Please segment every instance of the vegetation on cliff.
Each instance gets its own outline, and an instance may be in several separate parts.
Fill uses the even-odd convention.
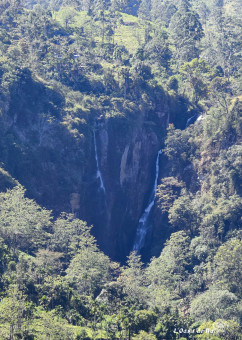
[[[137,340],[188,339],[241,340],[241,276],[242,268],[241,207],[242,132],[241,123],[241,22],[239,1],[157,0],[106,1],[102,0],[13,0],[3,0],[0,4],[0,339],[56,339],[132,339]],[[154,159],[159,149],[163,150],[155,202],[151,217],[153,225],[140,256],[131,250],[138,221],[149,194]],[[98,189],[100,177],[96,176],[95,151],[100,164],[107,191],[106,198]],[[93,138],[100,144],[97,152],[93,145]],[[97,225],[88,225],[94,215]]]

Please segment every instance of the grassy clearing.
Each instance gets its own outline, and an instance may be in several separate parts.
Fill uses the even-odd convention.
[[[129,51],[129,53],[133,54],[142,43],[144,43],[145,35],[145,31],[144,27],[136,26],[138,27],[133,27],[127,26],[120,24],[115,31],[114,38],[114,40],[118,45],[123,46]]]
[[[142,43],[144,43],[145,37],[145,27],[146,23],[144,21],[140,21],[137,17],[124,13],[120,13],[120,17],[121,16],[114,33],[114,42],[120,46],[124,46],[129,52],[129,53],[133,54]],[[88,34],[93,36],[94,41],[101,42],[101,38],[100,34],[101,26],[100,22],[96,22],[94,27],[91,20],[86,11],[78,11],[71,7],[64,7],[59,12],[55,12],[54,16],[59,23],[63,26],[67,26],[74,27],[83,28],[84,32]]]

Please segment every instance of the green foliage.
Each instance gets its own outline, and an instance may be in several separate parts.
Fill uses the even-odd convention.
[[[149,287],[150,301],[151,306],[157,306],[157,308],[164,308],[170,305],[171,299],[176,299],[183,295],[185,288],[184,283],[188,277],[188,270],[191,263],[191,254],[189,248],[190,239],[183,230],[178,232],[173,233],[161,253],[160,257],[152,259],[147,271],[147,276],[151,283]]]
[[[139,334],[133,337],[132,336],[132,340],[155,340],[156,338],[155,336],[144,331],[140,331],[142,332],[139,332]]]
[[[202,323],[199,328],[202,334],[198,335],[196,335],[196,339],[215,339],[213,340],[222,339],[240,339],[241,334],[240,333],[240,329],[239,324],[232,320],[227,320],[219,319],[214,322],[211,321]]]
[[[173,340],[177,339],[177,333],[179,334],[178,336],[180,336],[179,331],[180,329],[183,330],[187,328],[186,322],[188,321],[188,320],[180,318],[177,313],[177,311],[172,313],[168,310],[166,310],[166,312],[160,319],[155,328],[154,332],[156,335],[158,339],[168,338]]]
[[[33,251],[37,249],[40,245],[44,246],[46,235],[46,231],[50,225],[50,221],[51,217],[50,212],[45,209],[40,208],[34,201],[24,197],[25,190],[22,186],[17,186],[11,190],[9,190],[5,193],[0,193],[0,200],[1,204],[0,213],[0,229],[1,235],[6,241],[10,248]]]
[[[178,198],[179,195],[184,185],[183,183],[178,181],[177,178],[172,177],[162,178],[162,183],[158,186],[156,195],[158,204],[163,213],[168,212],[170,208],[173,204],[175,199]]]
[[[183,131],[176,129],[175,129],[173,124],[170,124],[167,130],[167,137],[165,143],[166,147],[164,151],[168,158],[171,162],[174,170],[177,170],[183,167],[188,163],[189,157],[189,152],[191,148],[189,141],[190,136],[189,131],[185,130]]]
[[[95,244],[85,244],[81,245],[80,249],[71,261],[70,265],[67,271],[67,280],[74,286],[77,291],[81,294],[85,292],[89,295],[93,294],[95,291],[100,290],[107,281],[111,279],[112,268],[114,268],[111,263],[109,258],[101,252],[100,252]]]
[[[0,321],[1,319],[0,328],[1,334],[4,340],[5,339],[13,338],[19,335],[28,334],[30,330],[28,322],[31,316],[33,307],[32,304],[26,301],[26,296],[18,289],[17,285],[12,285],[9,289],[7,297],[3,298],[0,303]]]
[[[238,309],[239,307],[237,303],[238,301],[237,297],[232,293],[226,290],[219,290],[211,288],[209,290],[203,293],[197,297],[192,301],[191,308],[191,313],[195,320],[206,321],[212,320],[213,321],[220,317],[226,319],[239,318]]]
[[[220,246],[214,258],[214,267],[215,271],[214,276],[218,285],[218,286],[226,288],[230,291],[234,293],[241,298],[241,284],[240,286],[241,279],[240,274],[241,276],[241,269],[242,265],[241,261],[242,241],[238,239],[231,239]]]
[[[191,61],[186,63],[181,67],[180,72],[183,76],[186,82],[187,90],[188,93],[191,92],[191,99],[195,104],[199,103],[197,102],[202,99],[207,97],[208,87],[208,83],[209,79],[211,76],[211,71],[208,65],[204,60],[195,58]]]
[[[142,269],[143,265],[141,261],[141,256],[136,254],[135,252],[131,252],[127,259],[127,267],[123,267],[121,275],[119,278],[124,288],[123,289],[128,298],[129,305],[136,304],[140,304],[144,303],[145,299],[146,291],[146,278]]]
[[[176,229],[182,229],[187,231],[192,235],[196,234],[197,228],[199,224],[199,216],[197,211],[196,202],[189,197],[189,195],[184,194],[175,200],[172,206],[169,210],[169,221],[172,226]]]
[[[87,223],[73,217],[73,215],[62,213],[60,217],[55,221],[53,227],[54,233],[51,239],[51,243],[50,247],[56,251],[65,253],[67,255],[72,255],[76,254],[77,250],[83,247],[88,247],[94,246],[96,242],[94,238],[90,233],[91,228],[87,226]]]
[[[241,180],[241,96],[240,92],[241,24],[238,1],[143,0],[139,1],[67,0],[5,1],[0,2],[0,319],[0,339],[178,339],[240,339],[241,305]],[[164,146],[155,203],[160,213],[152,212],[150,221],[155,225],[150,234],[151,253],[161,254],[144,265],[141,256],[132,251],[121,267],[98,248],[98,242],[91,233],[101,233],[95,224],[93,229],[77,217],[84,216],[90,221],[97,211],[113,207],[103,219],[102,229],[111,233],[115,248],[125,238],[124,256],[130,250],[137,210],[127,196],[142,206],[144,198],[143,186],[145,169],[136,160],[142,153],[148,144],[152,146],[147,151],[153,158],[154,150]],[[105,170],[108,192],[101,209],[96,203],[95,178],[93,151],[93,128],[98,128],[97,140],[102,142],[99,152],[101,167]],[[124,173],[135,183],[134,195],[128,185],[119,186],[120,173],[125,156],[125,166],[131,170]],[[127,211],[128,223],[121,229],[116,221],[122,219],[123,205]],[[190,334],[176,333],[180,329],[202,331]],[[90,196],[94,197],[95,209],[90,205]],[[103,164],[108,157],[113,163]]]
[[[141,330],[148,332],[151,327],[156,324],[157,319],[157,315],[153,311],[141,310],[139,311],[137,311],[134,316],[134,324],[135,332],[137,332],[137,333]]]
[[[172,36],[176,50],[175,57],[177,59],[178,63],[182,61],[190,61],[198,55],[198,51],[197,44],[203,36],[203,28],[196,13],[190,9],[188,5],[185,2],[185,6],[181,5],[177,12],[172,16],[169,27],[171,31]]]
[[[35,336],[39,339],[45,339],[49,337],[57,340],[58,339],[65,339],[65,340],[69,339],[74,338],[75,331],[74,327],[68,327],[68,325],[67,321],[63,319],[58,315],[58,311],[54,310],[47,312],[41,308],[37,308],[34,315],[35,317],[33,321],[34,336]]]
[[[16,180],[15,180],[10,176],[8,172],[1,168],[0,169],[0,189],[1,191],[5,191],[5,190],[13,187],[18,184]]]
[[[161,67],[168,69],[169,67],[169,63],[171,59],[172,55],[170,48],[168,32],[163,28],[159,28],[157,26],[154,34],[151,39],[149,39],[145,45],[144,50],[144,57],[150,65],[154,68],[155,66],[160,70]]]

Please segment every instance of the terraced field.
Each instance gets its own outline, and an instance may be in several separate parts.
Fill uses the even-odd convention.
[[[109,39],[109,41],[107,36],[105,36],[104,41],[105,43],[110,41],[114,42],[120,46],[124,46],[128,51],[129,53],[133,54],[137,49],[145,40],[145,29],[148,23],[148,22],[143,21],[134,16],[123,13],[118,12],[117,14],[119,18],[117,22],[116,27],[113,35]],[[91,18],[86,11],[79,11],[71,7],[64,7],[59,12],[55,12],[54,16],[59,23],[64,26],[77,27],[83,30],[83,34],[85,34],[92,37],[94,41],[98,43],[102,41],[102,36],[101,32],[103,23],[100,21],[95,21],[95,25],[91,20]],[[105,25],[109,24],[106,21],[104,24]]]

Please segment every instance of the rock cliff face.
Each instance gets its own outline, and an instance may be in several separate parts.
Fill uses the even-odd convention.
[[[3,113],[1,117],[0,156],[0,161],[4,164],[4,168],[27,189],[27,194],[40,204],[52,210],[55,215],[63,211],[70,212],[94,226],[93,231],[102,250],[116,260],[123,260],[131,250],[133,245],[138,222],[146,206],[152,190],[155,174],[155,164],[158,150],[162,147],[165,135],[166,128],[169,122],[178,122],[185,109],[184,103],[178,102],[161,92],[152,99],[152,105],[148,107],[142,100],[132,114],[132,118],[122,115],[111,117],[96,111],[88,115],[82,112],[78,115],[71,112],[66,107],[66,99],[63,93],[31,78],[31,74],[24,74],[14,85],[9,94],[2,102],[1,107]],[[99,169],[105,190],[100,187],[100,176],[96,175]],[[96,151],[93,137],[95,131]],[[161,159],[161,169],[165,161]],[[151,232],[148,239],[153,237]]]
[[[163,117],[156,116],[157,124],[148,124],[145,115],[132,129],[120,131],[120,126],[116,126],[109,120],[100,120],[97,125],[96,137],[97,143],[97,149],[100,167],[106,191],[98,190],[98,182],[88,194],[89,209],[85,217],[89,223],[94,223],[94,230],[101,248],[105,250],[111,257],[121,260],[127,255],[132,248],[135,236],[138,221],[146,205],[152,189],[155,173],[155,163],[158,151],[162,145],[165,130],[167,123],[167,114]]]

